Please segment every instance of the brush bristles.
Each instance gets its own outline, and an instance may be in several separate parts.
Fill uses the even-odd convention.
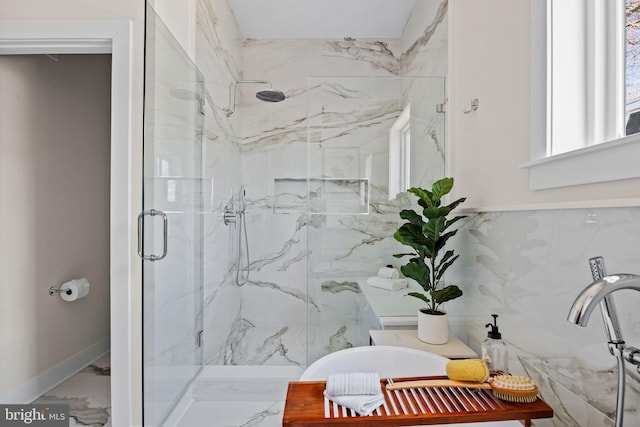
[[[495,397],[501,400],[516,403],[532,403],[536,401],[537,395],[528,396],[516,395],[508,394],[500,392],[501,391],[492,390]]]
[[[494,396],[502,400],[518,403],[529,403],[533,402],[537,399],[538,389],[534,382],[528,378],[517,376],[497,376],[490,381],[490,385],[493,392]]]

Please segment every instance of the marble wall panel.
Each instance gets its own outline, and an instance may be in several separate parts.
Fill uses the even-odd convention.
[[[509,344],[511,372],[527,374],[542,385],[542,395],[554,408],[557,417],[539,425],[565,426],[613,425],[610,419],[615,411],[615,394],[617,382],[616,359],[609,354],[605,333],[598,307],[594,312],[586,329],[566,321],[571,304],[582,289],[592,282],[588,258],[603,255],[609,273],[640,273],[640,255],[632,249],[640,245],[640,208],[612,208],[608,209],[579,209],[485,213],[469,215],[455,242],[461,260],[453,268],[446,280],[460,283],[465,294],[446,308],[455,317],[465,319],[469,325],[467,333],[476,350],[486,335],[484,324],[490,321],[492,313],[498,313],[501,332]],[[613,296],[619,315],[623,335],[628,344],[637,346],[640,336],[639,321],[635,313],[640,294],[633,291],[621,291]],[[627,370],[627,388],[625,422],[634,425],[640,422],[638,414],[633,404],[638,398],[640,376],[630,366]]]
[[[241,137],[242,111],[237,111],[229,117],[226,112],[230,108],[229,90],[232,83],[242,78],[242,59],[243,39],[226,0],[198,0],[196,4],[196,39],[195,62],[205,78],[205,123],[203,168],[205,178],[210,182],[203,214],[204,242],[203,270],[204,282],[204,344],[203,357],[204,363],[232,363],[233,358],[229,349],[234,341],[234,324],[239,315],[241,304],[241,293],[235,282],[236,278],[235,271],[238,251],[237,226],[225,226],[222,219],[224,208],[228,205],[237,210],[239,203],[239,195],[242,179],[242,160],[240,143]]]
[[[259,327],[251,328],[245,337],[256,342],[242,343],[243,351],[261,348],[286,326],[283,338],[309,317],[309,337],[303,331],[300,338],[315,344],[309,348],[308,363],[329,352],[352,345],[362,345],[368,342],[359,321],[358,295],[352,290],[343,289],[334,295],[325,283],[343,283],[346,277],[375,273],[379,266],[389,263],[398,246],[391,236],[397,227],[398,204],[388,198],[388,131],[412,93],[417,104],[424,94],[398,77],[412,70],[424,69],[417,62],[429,63],[428,69],[442,77],[446,70],[446,50],[441,49],[446,36],[446,1],[443,6],[424,9],[422,20],[414,20],[404,39],[384,40],[246,40],[242,68],[246,79],[266,79],[285,92],[287,99],[281,103],[268,105],[253,99],[254,87],[243,87],[241,91],[241,108],[243,112],[243,179],[254,214],[249,226],[260,231],[251,231],[252,277],[243,290],[243,319],[253,318],[266,297],[276,306],[292,298],[281,291],[293,284],[307,283],[307,271],[310,277],[308,290],[297,288],[308,300],[308,312],[294,308],[303,300],[294,298],[287,309],[269,315],[272,324],[261,332]],[[310,228],[298,209],[304,202],[299,192],[275,194],[275,189],[310,177],[314,181],[324,179],[367,179],[367,215],[352,214],[321,215],[329,211],[348,212],[354,210],[347,195],[340,204],[340,194],[332,194],[325,200],[325,193],[312,191],[310,202],[320,210],[308,218]],[[433,147],[428,158],[442,161],[443,132],[433,135],[429,126],[438,121],[433,104],[416,135]],[[301,269],[269,270],[269,258],[289,253]],[[301,245],[302,239],[291,240],[295,234],[308,234],[307,248]],[[276,224],[289,223],[288,231],[278,235]],[[291,357],[291,361],[275,356],[283,363],[307,362],[303,358]],[[262,357],[246,355],[242,359],[257,361]],[[388,78],[384,85],[373,76]],[[417,107],[416,114],[421,115],[426,112]],[[266,242],[271,249],[259,249]],[[272,288],[265,294],[265,282]],[[440,166],[435,174],[439,176],[443,170]],[[312,142],[311,147],[306,144],[309,136]],[[443,99],[441,82],[439,97]]]

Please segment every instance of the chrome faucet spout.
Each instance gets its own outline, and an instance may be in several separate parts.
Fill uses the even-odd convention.
[[[567,320],[578,325],[585,327],[595,306],[600,304],[608,340],[609,352],[615,356],[618,362],[618,382],[616,412],[615,427],[622,427],[624,415],[625,380],[625,360],[640,367],[640,351],[632,347],[625,347],[625,343],[620,332],[616,310],[610,295],[618,290],[629,289],[640,291],[640,276],[631,274],[616,274],[604,276],[604,265],[601,257],[589,259],[594,281],[589,285],[578,295],[571,308]]]
[[[632,289],[640,291],[640,276],[632,274],[612,274],[604,277],[600,280],[595,281],[586,287],[578,296],[575,300],[570,310],[567,320],[575,324],[585,327],[588,323],[591,314],[594,308],[607,296],[619,290],[626,289]]]

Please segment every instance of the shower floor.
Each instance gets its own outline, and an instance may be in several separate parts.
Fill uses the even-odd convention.
[[[110,354],[106,354],[82,370],[37,399],[32,403],[41,404],[68,404],[70,408],[70,419],[69,426],[111,427],[110,416],[111,407],[110,390]]]
[[[175,423],[169,422],[167,427],[209,427],[213,425],[223,427],[280,427],[288,382],[298,380],[304,369],[297,367],[268,366],[205,366],[191,388],[191,403]],[[61,403],[70,405],[70,426],[111,427],[110,414],[110,358],[107,354],[33,402],[36,403]]]
[[[267,366],[205,366],[200,375],[196,380],[193,389],[193,401],[176,426],[183,427],[210,427],[215,418],[215,426],[233,427],[240,426],[263,427],[280,427],[282,423],[282,418],[288,382],[298,380],[304,369],[297,367]]]

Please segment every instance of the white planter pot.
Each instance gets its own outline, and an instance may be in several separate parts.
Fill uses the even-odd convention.
[[[418,314],[418,337],[420,340],[430,344],[446,344],[448,341],[449,330],[448,323],[448,314],[437,315],[429,314],[419,311]]]

